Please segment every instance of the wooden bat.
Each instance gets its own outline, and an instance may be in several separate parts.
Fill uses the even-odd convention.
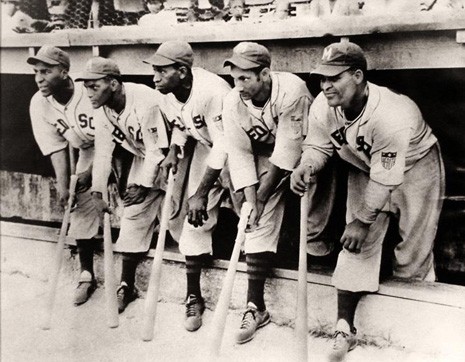
[[[170,217],[171,205],[171,201],[173,193],[174,183],[174,176],[171,169],[168,178],[168,182],[160,219],[160,228],[157,240],[157,243],[151,271],[148,289],[145,302],[143,323],[142,332],[142,337],[143,341],[152,341],[154,334],[154,329],[156,317],[159,291],[160,287],[161,273],[162,269],[163,255],[165,244],[166,234]]]
[[[111,231],[110,216],[108,212],[105,212],[103,217],[104,221],[104,284],[106,308],[107,319],[107,323],[110,328],[116,328],[119,324],[118,307],[116,291],[116,281],[114,269],[113,248]],[[108,198],[108,192],[104,192],[102,196],[104,201],[109,205]]]
[[[240,219],[238,225],[238,230],[232,254],[230,259],[228,268],[217,304],[215,310],[212,323],[210,338],[210,358],[212,361],[217,359],[220,353],[221,344],[224,332],[226,318],[228,313],[230,300],[234,283],[235,276],[239,259],[241,247],[245,238],[245,231],[250,214],[253,206],[249,202],[244,202],[241,209]]]
[[[295,328],[297,347],[297,361],[306,362],[308,358],[308,331],[307,288],[307,221],[309,209],[309,195],[307,190],[301,198],[300,231],[299,254],[298,277],[298,287],[297,304]]]
[[[54,268],[50,280],[50,287],[47,299],[46,309],[42,329],[47,330],[51,329],[51,321],[54,305],[60,270],[61,270],[63,260],[64,248],[70,218],[70,214],[73,203],[74,202],[75,192],[78,177],[75,175],[71,175],[69,190],[70,193],[67,206],[66,206],[58,240],[56,247]]]

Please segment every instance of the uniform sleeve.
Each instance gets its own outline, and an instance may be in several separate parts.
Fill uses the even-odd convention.
[[[333,154],[334,150],[328,133],[327,116],[327,111],[317,102],[318,98],[311,106],[308,120],[307,133],[302,145],[302,152],[301,164],[311,166],[314,174],[322,169],[328,160]]]
[[[227,159],[224,143],[224,133],[222,117],[222,113],[224,92],[223,92],[212,97],[205,107],[205,120],[212,143],[212,148],[207,159],[207,164],[210,168],[218,170],[223,168]]]
[[[223,120],[225,144],[228,160],[228,165],[233,186],[236,191],[241,189],[258,183],[258,179],[257,174],[254,156],[250,139],[241,126],[238,119],[238,110],[234,103],[225,102],[223,113]]]
[[[408,117],[403,119],[404,123],[396,120],[396,124],[387,120],[383,120],[383,122],[378,122],[373,131],[373,142],[371,154],[370,173],[370,178],[375,181],[383,185],[393,186],[402,184],[404,177],[407,150],[409,146],[411,134],[411,130],[408,125]]]
[[[275,144],[273,153],[270,158],[270,162],[281,169],[292,171],[297,164],[300,158],[302,150],[303,132],[303,126],[308,118],[309,110],[311,103],[311,98],[308,96],[302,96],[283,110],[279,117],[279,121],[276,136]]]
[[[169,148],[169,143],[168,134],[162,113],[158,105],[147,107],[142,117],[141,128],[145,149],[145,156],[142,170],[137,183],[141,185],[149,188],[153,187],[154,182],[157,175],[158,166],[164,158],[161,148]]]
[[[36,141],[43,155],[46,156],[61,150],[68,146],[68,141],[58,132],[57,128],[46,120],[47,112],[40,99],[36,96],[34,96],[30,104],[30,115],[33,133]]]
[[[107,189],[108,179],[110,175],[111,171],[112,156],[115,145],[112,135],[112,131],[108,124],[108,121],[103,109],[99,109],[94,113],[95,129],[95,139],[94,143],[95,147],[95,153],[92,174],[92,191],[100,192],[103,194]]]

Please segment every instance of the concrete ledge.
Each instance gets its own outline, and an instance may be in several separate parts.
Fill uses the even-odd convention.
[[[435,283],[407,283],[396,280],[390,280],[382,285],[378,293],[368,295],[363,299],[357,312],[356,322],[360,335],[366,343],[382,346],[395,346],[408,350],[434,354],[446,360],[465,360],[465,287]],[[57,229],[4,222],[0,224],[1,232],[1,262],[2,272],[11,273],[21,273],[31,277],[47,280],[54,255],[53,251],[58,235]],[[310,333],[324,335],[332,333],[336,311],[336,295],[328,275],[308,273],[309,323]],[[276,324],[281,325],[292,325],[295,317],[296,285],[297,272],[291,270],[275,269],[273,278],[268,281],[266,287],[266,302]],[[185,277],[183,258],[179,253],[165,252],[165,262],[162,275],[161,297],[165,300],[182,304],[185,295]],[[227,261],[215,261],[211,268],[204,270],[202,276],[203,294],[207,301],[207,307],[213,309],[220,292],[227,265]],[[239,313],[245,305],[247,281],[244,263],[240,263],[236,279],[230,307],[235,313]],[[151,267],[153,250],[139,267],[136,282],[139,289],[146,291]],[[62,278],[75,280],[77,276],[78,261],[74,254],[66,252]],[[95,261],[97,276],[103,276],[103,254],[98,252]],[[115,252],[116,272],[119,277],[121,265],[120,254]]]

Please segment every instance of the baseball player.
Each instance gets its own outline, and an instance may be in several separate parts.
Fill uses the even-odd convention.
[[[220,204],[224,189],[228,187],[229,178],[226,171],[222,171],[226,158],[222,138],[222,119],[221,115],[224,96],[231,90],[228,83],[218,76],[201,68],[193,67],[193,51],[188,43],[180,41],[168,41],[161,44],[153,56],[144,62],[153,66],[155,87],[164,95],[164,112],[173,129],[170,151],[160,166],[165,170],[171,167],[179,174],[186,172],[186,180],[181,177],[176,178],[186,184],[187,204],[187,214],[179,214],[180,225],[171,224],[170,231],[179,242],[180,252],[185,255],[186,261],[187,288],[185,326],[188,331],[194,331],[201,327],[204,308],[204,301],[201,294],[200,277],[202,266],[212,253],[212,233],[216,225]],[[187,163],[178,169],[178,157],[182,154],[188,139],[196,141],[191,154],[186,151],[186,157],[190,157],[190,168],[186,170]]]
[[[50,157],[57,180],[57,187],[61,205],[65,206],[69,197],[69,187],[70,171],[68,151],[68,144],[79,151],[79,156],[76,168],[78,179],[76,194],[76,206],[71,214],[68,235],[76,238],[81,270],[78,286],[75,292],[74,303],[79,305],[87,301],[93,292],[96,286],[93,267],[93,259],[95,239],[99,233],[99,224],[96,210],[91,200],[90,190],[95,130],[93,119],[93,109],[81,84],[73,82],[69,75],[70,62],[69,55],[61,49],[51,46],[42,46],[36,55],[28,58],[27,62],[32,65],[35,75],[35,80],[39,90],[33,97],[30,104],[30,114],[34,136],[43,154]]]
[[[382,243],[388,227],[390,215],[396,217],[399,223],[399,231],[402,241],[395,247],[394,276],[434,281],[433,245],[444,194],[444,170],[437,140],[415,103],[407,97],[366,81],[367,62],[362,50],[358,45],[348,42],[333,43],[325,48],[321,63],[312,73],[319,75],[322,91],[311,106],[308,126],[309,131],[303,145],[303,154],[300,164],[291,176],[291,189],[300,195],[307,186],[306,179],[317,173],[335,151],[344,160],[353,166],[349,171],[346,225],[341,241],[343,248],[339,255],[332,281],[338,292],[338,311],[334,345],[329,358],[334,361],[341,360],[356,344],[354,321],[356,307],[363,293],[378,291]]]
[[[123,203],[123,214],[121,219],[120,234],[115,248],[123,253],[121,283],[117,291],[119,313],[124,311],[128,304],[136,298],[136,292],[134,287],[136,267],[149,248],[155,224],[155,220],[164,196],[163,183],[158,175],[158,165],[164,157],[160,147],[169,147],[167,136],[159,106],[160,94],[146,85],[122,82],[120,70],[114,61],[100,57],[94,57],[87,62],[85,71],[76,81],[83,81],[92,106],[95,110],[94,115],[96,132],[95,139],[95,157],[92,178],[92,198],[99,212],[109,211],[108,206],[102,198],[103,193],[107,191],[107,184],[111,169],[112,153],[116,144],[122,147],[134,155],[128,178],[126,191],[122,197]]]
[[[303,126],[313,99],[306,86],[305,82],[293,74],[285,72],[275,72],[270,70],[271,59],[268,49],[259,44],[250,42],[241,42],[234,48],[232,57],[225,61],[224,65],[230,67],[230,73],[234,80],[235,87],[224,100],[223,114],[224,134],[229,166],[234,190],[243,192],[246,200],[254,205],[246,232],[245,247],[248,278],[247,308],[243,315],[241,326],[236,336],[236,343],[245,343],[253,338],[257,328],[264,326],[270,321],[270,315],[266,308],[264,300],[264,284],[276,251],[284,212],[286,182],[290,173],[297,164],[300,157],[303,138]],[[325,227],[331,208],[321,204],[315,203],[308,220],[320,231],[312,230],[312,238],[316,238]],[[316,242],[312,255],[324,255],[331,251]],[[321,195],[335,196],[332,188],[322,189]],[[309,245],[310,253],[313,245]]]

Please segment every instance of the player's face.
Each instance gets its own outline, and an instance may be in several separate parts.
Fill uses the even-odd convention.
[[[106,104],[107,104],[108,100],[112,97],[113,91],[111,84],[111,80],[104,78],[105,79],[93,80],[88,80],[83,83],[87,91],[87,94],[89,98],[93,108],[96,109]]]
[[[163,94],[168,94],[176,91],[181,85],[182,72],[180,70],[181,68],[174,67],[172,64],[168,66],[153,66],[154,75],[153,80],[155,84],[156,89],[158,90]]]
[[[147,7],[150,12],[150,13],[155,14],[159,13],[162,10],[163,4],[160,0],[159,2],[149,2],[147,3]]]
[[[33,70],[35,74],[35,81],[42,95],[45,97],[55,94],[61,90],[63,86],[64,82],[68,76],[68,71],[59,65],[49,65],[42,62],[39,62],[33,65]]]
[[[258,74],[251,70],[246,70],[233,66],[231,68],[231,76],[233,77],[235,88],[241,95],[242,99],[246,100],[255,99],[256,96],[260,94],[264,87],[264,78],[262,73]]]
[[[13,2],[2,2],[1,6],[2,8],[2,14],[5,14],[10,17],[14,15],[16,8],[16,4]]]
[[[322,76],[320,83],[321,88],[330,106],[335,107],[340,106],[345,109],[349,108],[358,91],[359,78],[359,74],[350,70],[341,73],[335,76],[330,77]]]

